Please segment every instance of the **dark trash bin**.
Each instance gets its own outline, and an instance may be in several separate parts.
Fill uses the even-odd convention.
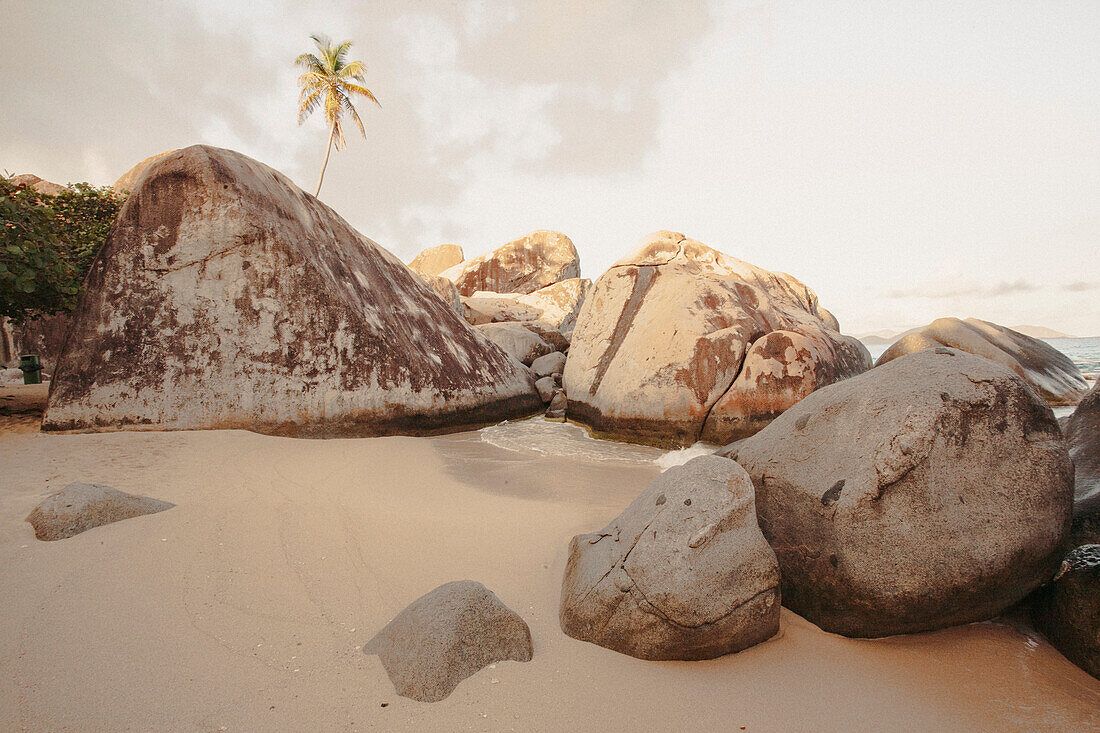
[[[23,373],[24,385],[37,384],[42,384],[42,367],[38,355],[33,354],[20,356],[20,363],[19,368]]]

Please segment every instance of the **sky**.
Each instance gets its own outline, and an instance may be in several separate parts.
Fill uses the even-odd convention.
[[[160,151],[202,143],[235,149],[281,170],[309,192],[315,185],[328,134],[320,115],[298,126],[295,56],[312,49],[312,32],[353,41],[351,56],[367,64],[366,83],[382,104],[358,103],[367,138],[348,127],[348,147],[332,154],[320,197],[363,233],[407,261],[423,248],[454,241],[473,257],[538,228],[561,230],[578,246],[584,276],[595,279],[650,232],[670,228],[760,267],[790,273],[812,287],[848,333],[910,329],[942,316],[977,317],[1007,325],[1040,325],[1083,337],[1100,332],[1100,1],[705,2],[448,0],[347,2],[165,0],[73,2],[0,1],[0,172],[109,185],[138,161]]]

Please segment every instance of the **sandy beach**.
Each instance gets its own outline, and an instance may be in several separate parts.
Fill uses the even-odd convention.
[[[302,440],[229,431],[52,435],[8,418],[0,438],[0,669],[0,728],[7,730],[614,730],[683,728],[769,731],[913,728],[928,730],[1085,730],[1100,726],[1100,684],[1027,629],[995,621],[924,634],[864,642],[827,634],[784,608],[779,636],[747,651],[706,662],[646,662],[569,638],[558,629],[558,602],[569,537],[598,528],[616,515],[659,471],[657,464],[604,462],[501,449],[470,433],[433,438]],[[531,663],[502,662],[475,674],[439,704],[419,703],[397,696],[378,659],[361,653],[360,647],[409,602],[442,583],[467,578],[483,582],[530,624],[535,652]],[[104,526],[59,542],[39,542],[24,519],[44,494],[77,480],[102,483],[176,504],[168,511]]]

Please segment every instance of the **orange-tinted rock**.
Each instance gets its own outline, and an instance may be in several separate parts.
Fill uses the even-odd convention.
[[[601,431],[648,442],[688,445],[705,435],[708,440],[726,442],[752,433],[812,390],[871,368],[870,356],[859,342],[830,329],[819,312],[815,293],[790,275],[765,271],[673,232],[659,232],[644,239],[636,251],[610,268],[597,282],[585,300],[573,332],[564,378],[570,416]]]
[[[504,245],[489,253],[453,266],[439,274],[453,281],[463,296],[469,296],[478,291],[489,291],[497,293],[530,293],[562,280],[580,277],[579,257],[571,240],[561,233],[545,230],[539,230]]]
[[[443,244],[423,250],[408,264],[409,268],[421,275],[438,275],[447,269],[462,262],[464,258],[463,250],[460,246],[453,244]]]

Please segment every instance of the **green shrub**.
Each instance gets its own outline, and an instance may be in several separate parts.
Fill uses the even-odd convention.
[[[84,183],[70,185],[54,197],[42,194],[29,187],[17,187],[0,176],[0,313],[17,322],[39,315],[70,311],[75,306],[85,276],[94,256],[103,243],[118,214],[124,199],[107,188],[97,188]]]

